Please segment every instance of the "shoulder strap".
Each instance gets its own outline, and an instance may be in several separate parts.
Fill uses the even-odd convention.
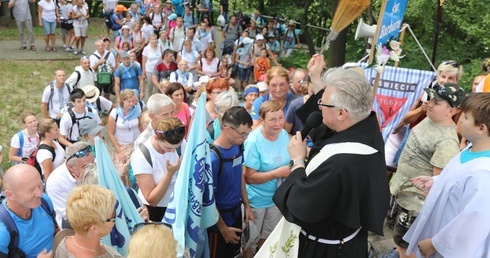
[[[98,55],[94,53],[92,55],[96,56],[97,59],[101,59],[101,56]]]
[[[77,70],[74,71],[77,73],[77,78],[76,82],[73,86],[73,88],[77,87],[79,82],[81,78],[81,73]]]
[[[108,52],[104,57],[104,58],[107,62],[107,59],[111,53],[109,50]],[[99,59],[100,59],[100,58],[99,57]]]
[[[101,101],[99,96],[96,100],[96,106],[100,114],[101,110]]]
[[[150,153],[148,148],[142,143],[141,144],[140,142],[139,147],[148,163],[149,163],[152,168],[153,166]]]
[[[20,146],[17,152],[17,156],[21,156],[22,152],[22,150],[24,143],[24,136],[22,130],[18,131],[17,133],[19,140],[19,144]]]
[[[54,224],[57,225],[56,218],[56,214],[53,208],[53,211],[49,206],[49,205],[45,198],[41,198],[41,207],[50,215],[53,220]]]
[[[212,143],[209,144],[210,151],[214,152],[218,158],[219,162],[218,178],[221,175],[222,171],[223,162],[223,158],[221,153],[218,147]]]
[[[51,152],[51,153],[53,157],[53,163],[56,157],[56,153],[55,148],[49,145],[45,144],[40,144],[38,149],[45,149]]]
[[[9,245],[8,247],[9,251],[18,246],[18,230],[15,224],[15,223],[7,211],[5,206],[4,205],[0,203],[0,220],[5,226],[9,232],[10,236],[10,240]]]
[[[54,80],[49,84],[50,88],[50,93],[48,101],[47,109],[49,110],[49,105],[51,102],[51,107],[52,105],[52,98],[54,94]]]

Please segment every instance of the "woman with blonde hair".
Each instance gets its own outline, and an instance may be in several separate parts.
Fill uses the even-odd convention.
[[[177,242],[174,238],[172,232],[169,228],[162,224],[145,224],[142,228],[137,230],[132,236],[128,249],[128,258],[142,258],[151,257],[158,253],[160,257],[171,258],[176,258],[176,254]]]
[[[40,142],[37,154],[36,159],[39,164],[41,168],[43,177],[45,182],[53,170],[64,163],[65,151],[57,141],[60,136],[59,128],[55,120],[51,118],[44,118],[39,121],[37,126],[37,130],[40,137]]]
[[[138,100],[133,90],[128,89],[122,91],[120,95],[120,103],[116,108],[112,110],[109,116],[107,125],[109,138],[114,148],[113,157],[114,164],[120,175],[122,182],[127,186],[129,185],[128,176],[129,163],[134,141],[136,140],[140,133],[139,126],[139,121],[138,119],[141,113],[141,109],[138,103]]]
[[[114,226],[117,217],[115,209],[116,199],[111,191],[97,185],[90,184],[74,188],[71,193],[67,201],[66,210],[66,215],[71,226],[75,232],[75,235],[67,237],[61,241],[56,250],[55,257],[78,257],[117,258],[122,257],[117,251],[112,248],[101,243],[100,239],[109,234]]]
[[[155,134],[135,149],[131,157],[131,165],[139,187],[138,195],[147,207],[149,212],[150,221],[161,221],[164,215],[171,196],[173,191],[176,178],[176,173],[180,167],[181,161],[176,149],[180,147],[185,134],[185,126],[179,118],[175,117],[166,117],[160,120],[154,119],[151,124]]]
[[[9,159],[14,165],[25,161],[36,149],[39,142],[39,135],[37,132],[37,126],[38,122],[36,116],[32,111],[26,111],[21,114],[20,119],[22,123],[23,129],[17,132],[11,139],[9,154]]]

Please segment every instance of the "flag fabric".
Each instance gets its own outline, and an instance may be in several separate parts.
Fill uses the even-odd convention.
[[[206,98],[206,94],[202,94],[199,99],[190,131],[182,162],[177,177],[173,194],[167,208],[164,219],[165,222],[171,224],[174,237],[178,241],[177,256],[182,257],[185,252],[189,252],[190,257],[209,257],[209,252],[206,229],[216,224],[219,216],[215,204],[209,146],[207,141],[206,120],[206,110],[205,106]]]
[[[423,93],[423,88],[427,88],[435,76],[435,72],[405,68],[386,66],[381,76],[373,106],[379,117],[383,139],[386,141],[388,137],[392,132]],[[369,82],[373,84],[376,77],[377,73],[374,69],[370,68],[365,70],[365,74]],[[366,69],[368,63],[361,63],[360,66]]]
[[[119,252],[122,256],[126,256],[131,236],[131,232],[135,224],[143,222],[143,221],[137,210],[120,178],[104,143],[99,137],[96,137],[95,142],[95,147],[97,155],[97,168],[99,185],[103,187],[107,188],[113,192],[116,198],[116,221],[110,234],[102,238],[104,244],[111,246]]]

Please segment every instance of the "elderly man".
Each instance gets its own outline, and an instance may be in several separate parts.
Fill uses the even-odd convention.
[[[90,61],[89,57],[85,56],[83,56],[80,60],[80,66],[76,66],[74,71],[66,81],[66,83],[70,85],[73,89],[78,88],[82,88],[87,85],[96,85],[96,74],[92,68],[90,66]]]
[[[65,155],[66,159],[65,163],[61,165],[52,172],[46,183],[46,191],[49,197],[52,199],[54,208],[56,212],[56,221],[59,227],[62,228],[63,220],[66,220],[66,202],[72,190],[82,179],[84,169],[94,162],[94,158],[91,146],[85,142],[77,142],[67,147]]]
[[[32,166],[25,164],[19,164],[10,168],[6,173],[4,179],[4,185],[6,200],[0,203],[0,215],[1,219],[0,228],[0,257],[21,257],[9,252],[9,244],[12,240],[7,226],[9,221],[15,225],[19,234],[17,238],[18,243],[17,247],[28,257],[52,257],[51,249],[53,244],[54,234],[58,231],[53,218],[54,214],[53,205],[49,197],[43,193],[41,178],[38,171]]]
[[[32,23],[32,19],[29,7],[29,2],[34,3],[36,0],[10,0],[8,4],[8,8],[12,8],[13,15],[15,19],[17,26],[20,35],[21,45],[20,49],[23,50],[27,49],[27,43],[24,37],[24,26],[29,36],[30,50],[36,51],[34,43],[33,27]]]
[[[316,106],[316,110],[320,109],[323,119],[323,125],[315,130],[312,136],[314,144],[307,158],[305,142],[298,131],[291,139],[288,149],[291,159],[290,166],[292,172],[277,190],[273,199],[286,220],[300,226],[298,257],[367,257],[367,241],[368,231],[383,235],[383,223],[389,200],[389,194],[384,153],[384,145],[375,113],[371,111],[373,96],[372,88],[364,76],[352,70],[341,68],[330,69],[320,80],[320,74],[325,64],[322,57],[314,56],[309,65],[310,76],[317,89],[324,85],[325,89],[308,99],[307,107]],[[309,161],[305,165],[305,157]]]
[[[305,95],[303,89],[304,86],[307,87],[304,82],[305,76],[305,71],[299,68],[293,70],[290,76],[291,78],[290,85],[290,92],[295,95],[301,96]]]
[[[96,40],[95,43],[96,50],[89,58],[90,62],[90,66],[93,70],[97,72],[97,73],[102,72],[110,73],[116,68],[116,64],[115,55],[109,51],[105,50],[105,45],[103,40]],[[103,92],[105,98],[109,99],[110,95],[110,89],[111,83],[109,82],[104,84],[101,82],[98,73],[97,76],[98,85],[99,89]]]

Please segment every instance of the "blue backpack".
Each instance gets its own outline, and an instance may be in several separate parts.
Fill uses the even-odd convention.
[[[115,21],[113,17],[113,16],[115,13],[113,9],[110,10],[110,11],[105,14],[105,23],[107,27],[108,28],[114,31],[116,31],[122,28],[122,26]]]

